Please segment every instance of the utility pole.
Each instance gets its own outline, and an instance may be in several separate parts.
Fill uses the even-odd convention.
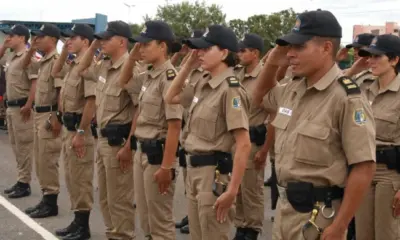
[[[133,4],[124,3],[124,4],[128,9],[128,19],[127,23],[130,24],[131,23],[130,18],[131,8],[135,7],[135,5]]]

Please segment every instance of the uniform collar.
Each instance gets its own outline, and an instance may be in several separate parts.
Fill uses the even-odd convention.
[[[400,89],[400,74],[398,74],[394,80],[384,89],[379,90],[379,80],[377,79],[371,84],[369,88],[375,95],[383,93],[387,91],[398,92]]]
[[[227,78],[233,76],[235,76],[233,69],[233,68],[230,67],[223,72],[217,76],[213,78],[211,78],[208,82],[211,87],[211,88],[215,89],[217,87]]]
[[[320,91],[322,91],[326,89],[329,85],[339,77],[342,73],[340,69],[337,65],[338,64],[334,64],[330,70],[317,82],[312,86],[310,86]]]
[[[42,59],[41,57],[41,62],[44,62],[50,59],[57,54],[58,54],[57,51],[57,49],[54,49],[53,51],[48,54],[46,54]]]
[[[26,48],[24,50],[17,52],[15,52],[14,56],[18,56],[19,57],[24,54],[24,53],[28,51]]]
[[[123,54],[116,62],[112,64],[110,68],[113,69],[117,69],[121,67],[123,63],[127,60],[129,56],[128,52],[127,52]]]
[[[170,60],[167,60],[167,61],[158,67],[156,68],[153,67],[149,72],[149,74],[153,79],[158,77],[160,74],[168,69],[173,69],[173,65],[171,64]]]
[[[250,74],[249,72],[249,74],[245,72],[246,71],[246,67],[245,69],[244,67],[242,71],[244,71],[244,77],[245,79],[248,78],[257,78],[257,77],[259,74],[262,68],[262,66],[260,62],[253,70]]]

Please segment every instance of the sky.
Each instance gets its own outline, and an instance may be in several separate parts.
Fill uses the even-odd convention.
[[[342,26],[343,32],[342,42],[346,44],[352,41],[352,37],[353,25],[358,24],[369,25],[384,25],[386,21],[392,21],[400,23],[400,0],[278,0],[274,1],[268,0],[247,0],[243,1],[227,0],[206,0],[207,4],[214,3],[220,5],[228,20],[238,18],[245,20],[250,16],[257,14],[267,14],[290,8],[292,8],[297,12],[301,12],[305,10],[314,10],[320,8],[324,10],[330,10],[337,18]],[[177,0],[105,0],[101,1],[97,0],[29,0],[9,1],[3,0],[0,9],[0,20],[43,21],[57,21],[68,22],[73,19],[94,17],[95,13],[101,13],[108,16],[108,21],[117,20],[121,20],[133,23],[142,23],[144,15],[154,16],[159,5],[179,3],[183,1]],[[127,7],[125,4],[134,6]],[[194,2],[194,0],[189,0],[189,2]]]

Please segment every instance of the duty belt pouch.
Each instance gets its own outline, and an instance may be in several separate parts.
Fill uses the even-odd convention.
[[[227,174],[231,173],[233,168],[233,164],[232,155],[227,153],[222,153],[218,152],[214,154],[217,159],[217,171],[218,169],[221,174]]]
[[[387,163],[387,167],[392,170],[397,169],[397,163],[396,159],[397,161],[396,154],[397,156],[396,151],[397,153],[396,149],[394,149],[392,150],[386,151],[385,154],[387,156],[385,156]]]
[[[148,159],[148,163],[151,165],[159,165],[162,163],[163,155],[163,149],[162,145],[160,141],[152,140],[151,141],[147,141],[143,143],[142,144],[142,152],[146,153]]]
[[[62,118],[63,120],[64,125],[67,129],[69,131],[76,131],[76,125],[77,121],[76,120],[76,116],[70,113],[65,113]]]
[[[400,172],[400,147],[395,147],[396,153],[396,170],[399,174]]]
[[[267,130],[265,125],[261,125],[259,126],[254,128],[255,134],[255,138],[254,143],[258,146],[262,146],[264,143],[266,139],[266,136]]]
[[[92,122],[90,128],[91,128],[92,136],[96,139],[98,138],[97,129],[97,124]]]
[[[130,146],[131,150],[135,150],[136,152],[137,148],[137,140],[135,136],[131,136],[130,141]]]
[[[300,182],[289,182],[286,190],[287,198],[289,202],[295,210],[301,213],[307,213],[312,211],[315,203],[313,190],[314,188],[312,183]]]
[[[122,135],[119,130],[119,126],[115,125],[107,125],[105,128],[107,133],[107,137],[109,146],[122,146],[124,142],[124,139]]]
[[[186,153],[184,149],[182,148],[180,149],[179,150],[179,155],[178,153],[179,157],[178,155],[179,159],[179,164],[180,166],[185,168],[187,167],[186,158]]]

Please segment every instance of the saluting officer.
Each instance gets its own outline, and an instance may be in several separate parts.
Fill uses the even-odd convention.
[[[243,180],[237,198],[235,225],[237,229],[235,240],[256,240],[258,235],[262,230],[263,226],[264,212],[264,196],[263,192],[264,174],[264,166],[266,158],[262,159],[260,155],[266,155],[260,152],[265,142],[266,136],[266,127],[264,123],[268,115],[267,111],[258,105],[254,105],[250,103],[249,118],[249,129],[250,139],[252,143],[252,149],[247,164]],[[251,100],[251,94],[256,86],[255,80],[262,69],[262,65],[260,62],[260,56],[264,49],[264,43],[262,38],[256,34],[249,33],[245,35],[243,40],[239,42],[239,51],[238,56],[242,67],[238,67],[236,76],[242,84],[246,90]]]
[[[220,25],[211,25],[201,38],[196,38],[188,40],[188,46],[194,49],[172,84],[165,98],[167,103],[190,103],[189,114],[185,128],[188,134],[184,143],[184,147],[189,156],[187,170],[187,195],[189,202],[188,214],[191,239],[195,240],[208,239],[228,239],[233,223],[235,212],[234,202],[246,167],[246,162],[250,153],[251,145],[248,131],[249,127],[248,119],[249,101],[246,91],[235,76],[233,68],[236,64],[235,54],[238,50],[237,39],[232,30]],[[196,68],[196,62],[200,60],[201,68],[206,71],[196,85],[193,94],[183,94],[182,88],[191,71]],[[233,160],[231,149],[236,142],[236,153]]]
[[[342,72],[335,62],[342,35],[342,29],[334,15],[328,11],[317,10],[299,14],[292,32],[276,40],[278,46],[270,54],[259,77],[253,100],[260,105],[263,96],[262,105],[268,110],[277,114],[272,124],[275,128],[275,161],[279,192],[278,209],[273,231],[273,239],[344,239],[347,227],[361,202],[371,182],[375,168],[375,124],[370,106],[355,83],[350,79],[342,76]],[[274,76],[280,64],[285,64],[288,60],[295,77],[285,85],[278,85]],[[348,165],[351,165],[351,172],[347,174]]]
[[[37,37],[33,41],[30,49],[26,57],[28,63],[37,49],[44,53],[44,57],[40,60],[39,72],[35,96],[34,117],[34,156],[36,164],[36,170],[40,185],[43,192],[43,197],[39,204],[24,211],[32,218],[41,218],[58,215],[57,199],[59,192],[59,179],[58,164],[61,148],[61,140],[60,136],[61,126],[61,121],[59,111],[59,94],[62,83],[62,76],[55,78],[50,75],[55,62],[59,57],[56,47],[57,43],[60,38],[60,31],[55,25],[49,24],[45,24],[38,30],[32,30],[31,34]]]
[[[33,120],[32,107],[35,94],[35,89],[38,70],[37,62],[34,58],[26,69],[23,65],[23,61],[27,52],[26,44],[31,36],[28,28],[22,25],[15,25],[10,29],[2,30],[6,35],[2,51],[0,49],[0,59],[5,57],[5,69],[7,100],[7,111],[6,109],[9,140],[16,157],[18,174],[17,183],[10,188],[4,190],[4,193],[10,198],[19,198],[31,195],[30,180],[31,182],[33,143]],[[6,55],[4,54],[7,48],[13,49],[13,53]]]
[[[364,93],[372,108],[376,124],[376,155],[377,169],[371,186],[356,215],[356,238],[362,240],[377,240],[382,239],[393,240],[398,239],[400,232],[398,216],[400,216],[400,163],[399,165],[400,148],[400,76],[398,71],[400,70],[400,38],[394,35],[386,34],[375,37],[369,48],[361,49],[359,55],[366,58],[372,74],[376,79],[368,79],[364,81],[365,89]]]
[[[129,58],[128,49],[128,42],[131,41],[132,34],[128,24],[122,21],[113,21],[108,23],[107,30],[94,35],[96,39],[91,45],[77,67],[79,72],[85,69],[92,73],[97,82],[95,94],[96,100],[96,114],[97,122],[100,132],[97,144],[97,149],[96,158],[100,200],[100,205],[106,227],[106,235],[108,239],[135,239],[135,228],[133,180],[132,155],[132,149],[130,137],[131,133],[132,120],[134,115],[134,107],[137,103],[138,92],[133,92],[128,89],[121,88],[118,81],[121,70],[124,63]],[[110,57],[99,61],[91,70],[90,67],[92,63],[94,54],[100,43],[103,53]]]
[[[57,59],[52,71],[52,76],[57,77],[60,72],[66,72],[61,93],[61,107],[63,123],[62,154],[64,161],[65,178],[68,191],[70,196],[71,208],[74,212],[75,217],[71,224],[65,228],[56,231],[56,235],[61,237],[65,240],[84,239],[90,239],[89,218],[93,203],[93,190],[94,156],[94,141],[90,128],[90,124],[95,112],[95,97],[96,81],[90,77],[82,77],[83,73],[77,71],[79,63],[93,40],[94,31],[88,24],[75,24],[72,28],[60,33],[65,37],[69,38],[64,45],[60,58]],[[76,57],[72,60],[70,64],[66,64],[67,58],[69,54],[76,54]]]

